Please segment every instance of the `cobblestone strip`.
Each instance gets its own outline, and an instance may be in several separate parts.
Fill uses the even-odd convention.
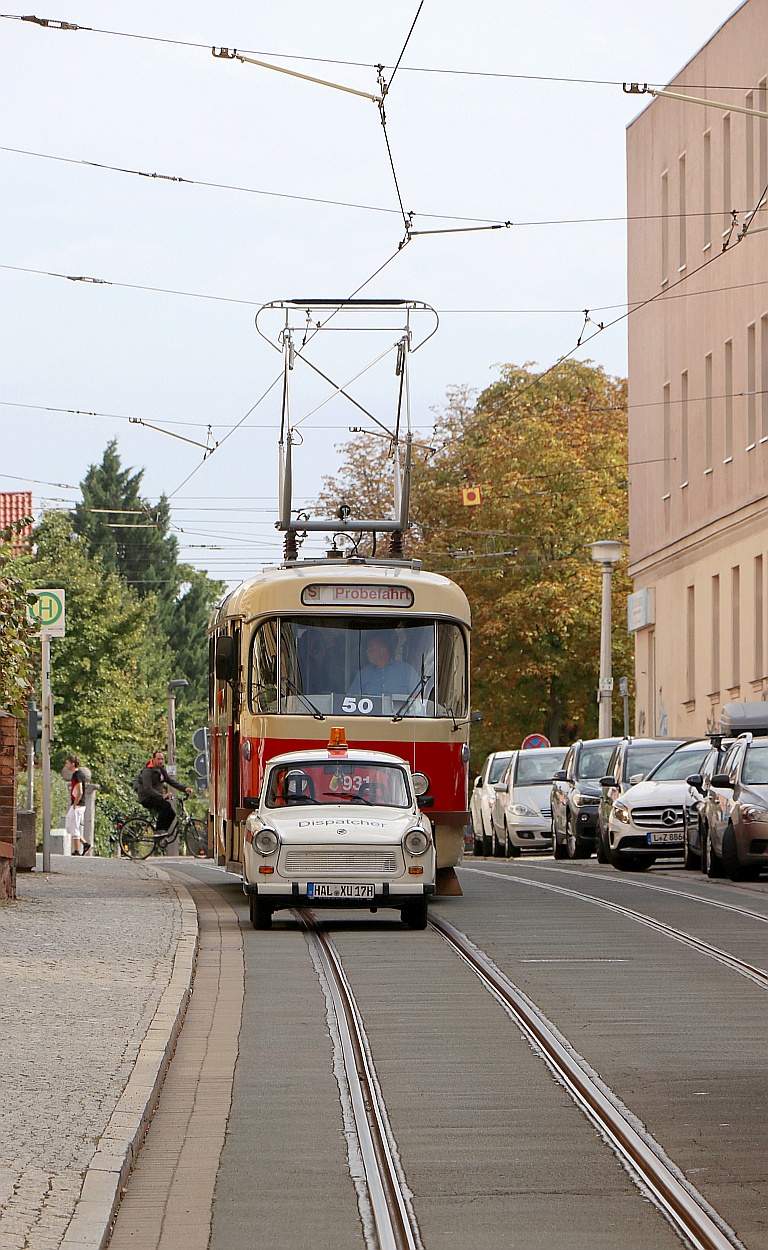
[[[121,1195],[149,1127],[175,1047],[190,997],[197,951],[198,927],[196,906],[187,888],[176,880],[171,880],[181,908],[181,933],[174,958],[171,979],[161,998],[151,1024],[141,1044],[133,1071],[117,1103],[87,1171],[72,1219],[61,1244],[62,1250],[102,1250],[107,1244]],[[162,880],[170,881],[169,873],[152,868]]]

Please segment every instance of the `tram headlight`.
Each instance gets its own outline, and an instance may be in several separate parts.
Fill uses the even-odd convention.
[[[405,834],[403,841],[405,849],[410,854],[416,856],[424,854],[430,845],[430,839],[422,828],[418,827],[410,830]]]
[[[276,851],[279,845],[279,837],[276,831],[268,827],[262,827],[254,837],[253,844],[262,856],[266,856],[270,855]]]

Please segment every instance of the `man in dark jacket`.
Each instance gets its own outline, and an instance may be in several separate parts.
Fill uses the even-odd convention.
[[[140,774],[137,792],[140,803],[149,810],[157,813],[156,827],[158,832],[165,832],[170,829],[176,815],[172,805],[165,796],[163,785],[170,786],[189,795],[193,794],[192,789],[179,783],[169,776],[164,766],[164,754],[162,750],[157,750]]]

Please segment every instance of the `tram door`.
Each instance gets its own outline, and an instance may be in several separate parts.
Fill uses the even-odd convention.
[[[213,850],[220,863],[238,862],[241,857],[235,817],[235,812],[240,802],[241,785],[240,768],[240,722],[241,698],[240,642],[241,632],[239,623],[233,622],[228,630],[217,634],[213,640],[212,660],[214,673],[212,718],[213,724],[211,809],[213,817]]]

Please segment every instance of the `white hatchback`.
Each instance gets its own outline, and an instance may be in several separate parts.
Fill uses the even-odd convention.
[[[548,747],[514,752],[510,763],[500,782],[495,785],[495,803],[492,811],[494,856],[518,857],[522,850],[539,850],[552,848],[552,825],[551,790],[555,771],[562,768],[568,747]]]
[[[320,749],[291,752],[273,758],[267,766],[257,808],[247,819],[243,856],[243,888],[249,899],[251,921],[256,929],[269,929],[274,910],[302,906],[334,908],[398,909],[404,923],[414,929],[426,928],[428,896],[435,891],[435,851],[431,823],[418,805],[430,806],[430,800],[421,797],[428,784],[423,774],[412,774],[406,762],[392,754],[354,749],[345,743]]]

